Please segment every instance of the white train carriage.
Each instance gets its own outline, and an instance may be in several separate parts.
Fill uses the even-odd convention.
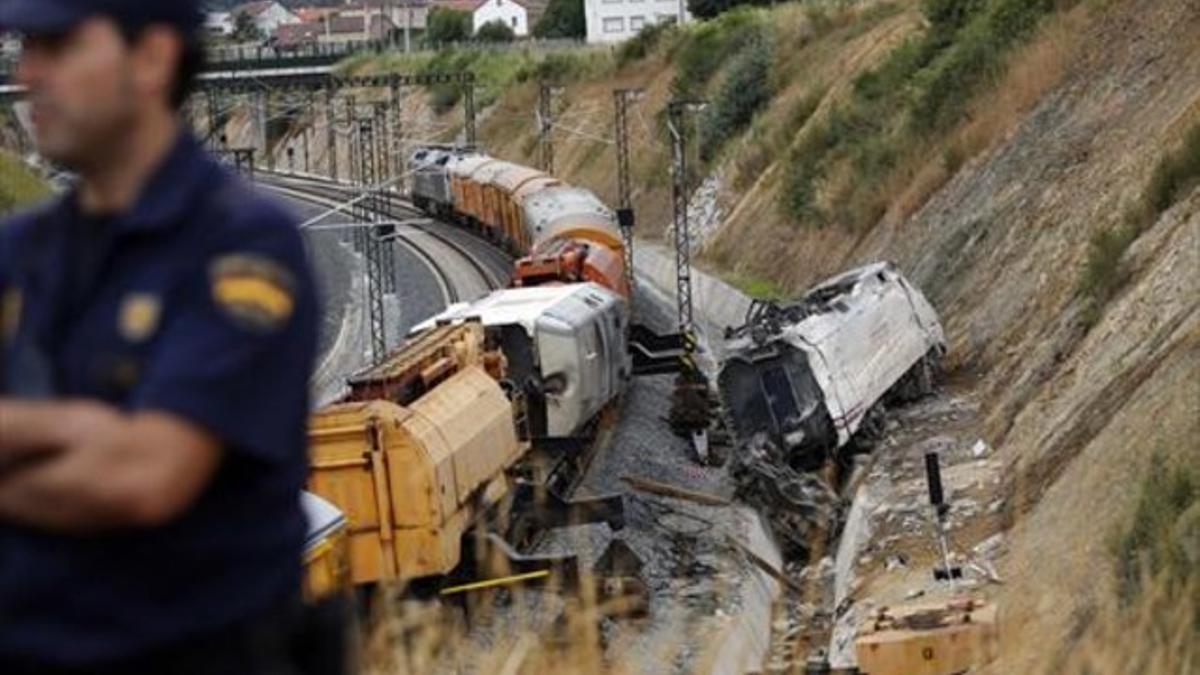
[[[742,440],[764,433],[787,452],[796,464],[817,466],[858,433],[882,401],[892,396],[912,397],[929,391],[932,374],[946,347],[943,330],[932,306],[890,263],[876,263],[847,273],[818,285],[795,304],[761,307],[744,327],[731,331],[719,378],[719,388],[737,434]]]
[[[489,339],[496,342],[507,359],[508,386],[524,393],[528,403],[530,437],[560,439],[578,436],[623,392],[632,371],[626,340],[627,303],[617,294],[593,282],[502,290],[474,302],[455,305],[413,329],[412,336],[441,325],[477,320],[487,328]]]

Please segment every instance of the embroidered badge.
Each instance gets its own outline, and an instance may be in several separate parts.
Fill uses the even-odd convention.
[[[212,265],[210,271],[213,299],[220,310],[241,327],[260,332],[270,332],[280,329],[290,318],[294,310],[295,279],[283,266],[265,257],[247,254],[236,254],[217,259]]]
[[[120,309],[118,325],[120,335],[127,340],[134,343],[144,342],[154,335],[159,327],[162,311],[162,303],[158,296],[146,293],[131,293],[125,297]]]
[[[23,297],[20,290],[15,288],[11,288],[0,294],[0,337],[7,341],[14,340],[20,326],[23,307]]]

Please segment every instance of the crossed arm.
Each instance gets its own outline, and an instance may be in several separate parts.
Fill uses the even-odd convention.
[[[37,529],[72,534],[86,534],[110,530],[159,526],[179,516],[197,499],[214,476],[222,456],[221,443],[205,430],[171,414],[153,412],[123,413],[107,405],[85,401],[32,403],[0,397],[0,519]]]

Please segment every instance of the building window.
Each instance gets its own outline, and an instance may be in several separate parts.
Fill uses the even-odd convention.
[[[631,31],[640,31],[645,25],[645,18],[642,16],[634,16],[630,18],[630,22],[629,27]]]
[[[619,4],[623,2],[623,0],[602,0],[600,1],[604,4]]]
[[[516,17],[512,17],[511,20],[511,24],[513,28],[517,28],[518,21]]]
[[[603,32],[611,34],[616,33],[623,33],[625,30],[625,21],[623,17],[611,17],[603,19]]]

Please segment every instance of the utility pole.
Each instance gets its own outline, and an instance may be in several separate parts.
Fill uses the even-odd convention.
[[[346,99],[346,126],[352,136],[348,144],[348,151],[349,179],[352,184],[361,183],[361,175],[355,175],[360,172],[361,168],[359,161],[356,157],[356,152],[359,141],[354,137],[360,129],[355,123],[357,116],[357,104],[354,96],[348,96]]]
[[[628,128],[628,108],[630,104],[644,98],[644,92],[639,89],[614,89],[616,146],[617,158],[618,204],[617,216],[622,235],[624,248],[626,282],[632,295],[634,284],[633,233],[636,220],[632,202],[632,194],[630,170],[630,148]]]
[[[473,148],[476,144],[476,123],[475,92],[474,88],[475,80],[473,72],[466,72],[462,77],[463,94],[464,100],[465,130],[465,143],[468,148]]]
[[[710,450],[708,431],[712,424],[715,405],[708,378],[696,362],[697,343],[693,311],[693,292],[691,272],[691,243],[688,210],[689,202],[688,155],[686,115],[701,111],[705,106],[704,102],[680,100],[668,104],[668,127],[671,137],[672,151],[674,238],[676,253],[678,318],[683,345],[682,363],[676,382],[670,413],[671,426],[676,433],[690,438],[695,452],[701,461],[707,463],[724,461]]]
[[[385,134],[379,131],[387,129],[388,103],[377,101],[374,105],[374,125],[377,151],[375,157],[375,182],[368,186],[374,189],[386,182],[389,187],[376,189],[375,213],[390,216],[389,201],[385,193],[391,189],[391,177],[389,157],[390,132]],[[393,245],[389,237],[395,233],[395,226],[381,226],[373,231],[373,236],[384,241],[379,242],[382,268],[382,287],[384,292],[396,293],[395,264],[395,254]]]
[[[210,148],[214,146],[217,135],[218,123],[217,100],[217,91],[214,89],[209,89],[205,92],[206,98],[208,122],[208,144]]]
[[[337,151],[334,94],[334,90],[330,88],[325,88],[325,104],[326,142],[326,151],[328,174],[333,181],[338,182]]]
[[[688,214],[690,191],[688,179],[686,114],[702,111],[706,105],[703,101],[673,101],[668,104],[668,125],[672,143],[672,187],[674,231],[674,241],[676,252],[678,314],[680,330],[687,336],[693,335],[694,330],[691,267],[691,249],[690,226]]]
[[[266,105],[266,96],[264,91],[255,91],[252,97],[254,104],[255,130],[255,146],[258,151],[263,153],[267,153],[267,137],[266,126],[267,122]]]
[[[554,163],[553,131],[554,105],[556,98],[563,91],[563,87],[542,83],[540,87],[539,103],[537,114],[539,129],[540,167],[545,173],[553,175],[555,170]]]
[[[403,116],[401,107],[402,101],[399,82],[393,80],[390,89],[390,97],[392,120],[390,127],[392,142],[389,147],[395,154],[395,175],[401,177],[398,187],[401,192],[406,192],[404,176],[405,172],[405,154],[407,150],[403,140]]]
[[[316,121],[315,109],[316,111],[315,90],[309,89],[307,97],[308,122],[305,126],[303,132],[304,173],[311,175],[310,156],[310,136]]]
[[[363,191],[362,208],[358,209],[361,216],[359,222],[367,227],[361,228],[367,272],[367,300],[370,330],[371,350],[373,363],[379,363],[386,354],[386,334],[383,295],[384,297],[387,270],[384,249],[392,247],[390,242],[385,242],[374,225],[381,210],[378,187],[379,181],[375,121],[374,117],[365,117],[358,121],[359,186]]]

